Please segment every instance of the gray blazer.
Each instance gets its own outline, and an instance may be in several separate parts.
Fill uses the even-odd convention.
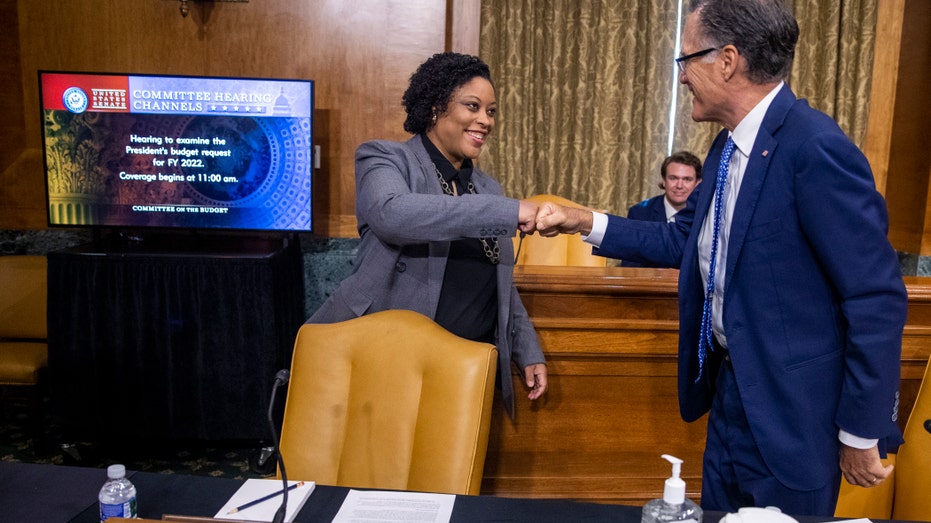
[[[514,394],[510,372],[512,359],[520,369],[545,361],[534,329],[513,283],[514,254],[511,239],[517,232],[518,200],[504,197],[501,186],[495,180],[476,168],[471,176],[479,194],[466,194],[454,198],[444,195],[432,162],[418,135],[406,142],[374,141],[364,143],[356,150],[356,213],[361,241],[353,272],[309,319],[307,323],[332,323],[387,309],[408,309],[435,318],[451,241],[466,238],[499,236],[500,260],[497,270],[498,323],[495,343],[499,352],[498,381],[505,407],[513,418]]]

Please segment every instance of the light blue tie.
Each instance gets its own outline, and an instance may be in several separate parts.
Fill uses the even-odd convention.
[[[714,290],[717,252],[719,234],[720,230],[724,191],[726,186],[730,160],[735,147],[733,140],[729,137],[724,145],[718,169],[716,180],[712,239],[709,270],[702,317],[698,350],[699,372],[696,382],[701,378],[708,348],[713,350],[712,338],[713,334],[712,323],[712,306]]]

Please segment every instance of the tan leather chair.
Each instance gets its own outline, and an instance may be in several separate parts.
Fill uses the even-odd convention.
[[[517,254],[516,265],[592,266],[601,267],[606,266],[606,258],[592,254],[592,246],[583,242],[578,234],[572,235],[560,235],[548,238],[535,234],[524,236],[522,244],[519,236],[514,238],[514,247]],[[528,200],[541,204],[548,201],[567,207],[587,208],[572,201],[555,195],[543,194],[529,197]]]
[[[0,257],[0,385],[4,390],[16,388],[29,397],[33,405],[33,420],[38,437],[42,426],[42,377],[48,364],[47,325],[47,262],[44,256],[10,255]]]
[[[841,480],[841,486],[834,517],[851,518],[891,519],[893,504],[896,469],[894,469],[891,476],[881,484],[875,487],[867,488],[852,485],[843,478]],[[896,464],[896,454],[888,454],[887,458],[882,460],[883,465]]]
[[[326,485],[461,494],[479,494],[488,439],[498,351],[493,345],[466,340],[453,335],[422,314],[393,309],[334,324],[305,324],[299,330],[294,349],[280,445],[289,480],[307,480]]]
[[[840,494],[835,514],[838,517],[907,520],[931,521],[931,502],[928,497],[931,492],[931,361],[927,366],[913,407],[904,431],[905,442],[898,450],[897,454],[889,454],[884,463],[896,465],[892,475],[879,486],[871,488],[855,487],[842,479]]]
[[[922,382],[904,432],[905,443],[899,448],[896,458],[895,483],[892,519],[931,521],[931,360],[926,367]]]

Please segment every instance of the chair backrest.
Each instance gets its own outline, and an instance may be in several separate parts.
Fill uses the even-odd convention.
[[[606,258],[592,254],[592,246],[583,242],[578,234],[572,235],[560,235],[548,238],[535,234],[524,237],[522,243],[519,237],[514,238],[515,253],[520,246],[516,265],[523,265],[591,266],[602,267],[606,266]],[[541,204],[547,201],[553,202],[567,207],[587,208],[570,200],[554,195],[542,194],[532,196],[526,199]]]
[[[45,256],[19,255],[0,256],[0,338],[19,339],[47,339],[47,262]]]
[[[867,518],[875,520],[887,520],[892,518],[892,512],[895,490],[897,469],[894,469],[891,475],[884,482],[877,486],[869,488],[852,485],[842,477],[839,495],[834,516],[840,518]],[[896,454],[888,454],[887,458],[882,459],[883,466],[896,465]]]
[[[859,518],[931,521],[931,503],[928,499],[931,482],[931,361],[929,361],[904,431],[905,443],[900,446],[896,454],[890,454],[883,461],[884,466],[892,463],[895,467],[891,476],[879,486],[870,488],[855,487],[842,480],[835,516],[845,518]]]
[[[421,314],[404,310],[383,311],[334,324],[305,324],[299,330],[294,349],[280,445],[289,480],[311,480],[325,485],[462,494],[479,494],[487,447],[498,352],[493,345],[466,340],[452,334]]]
[[[931,361],[928,362],[914,405],[907,421],[903,436],[906,442],[899,448],[896,459],[895,480],[895,492],[893,505],[892,518],[899,520],[908,520],[931,521],[931,456]]]

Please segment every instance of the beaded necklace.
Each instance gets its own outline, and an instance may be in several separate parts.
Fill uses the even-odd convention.
[[[492,264],[499,264],[500,250],[497,238],[493,237],[490,240],[485,238],[479,238],[484,250],[486,256]],[[434,165],[435,171],[445,194],[451,196],[455,195],[450,185],[445,179],[438,168]],[[476,194],[474,183],[470,180],[467,185],[467,189],[470,194]]]

